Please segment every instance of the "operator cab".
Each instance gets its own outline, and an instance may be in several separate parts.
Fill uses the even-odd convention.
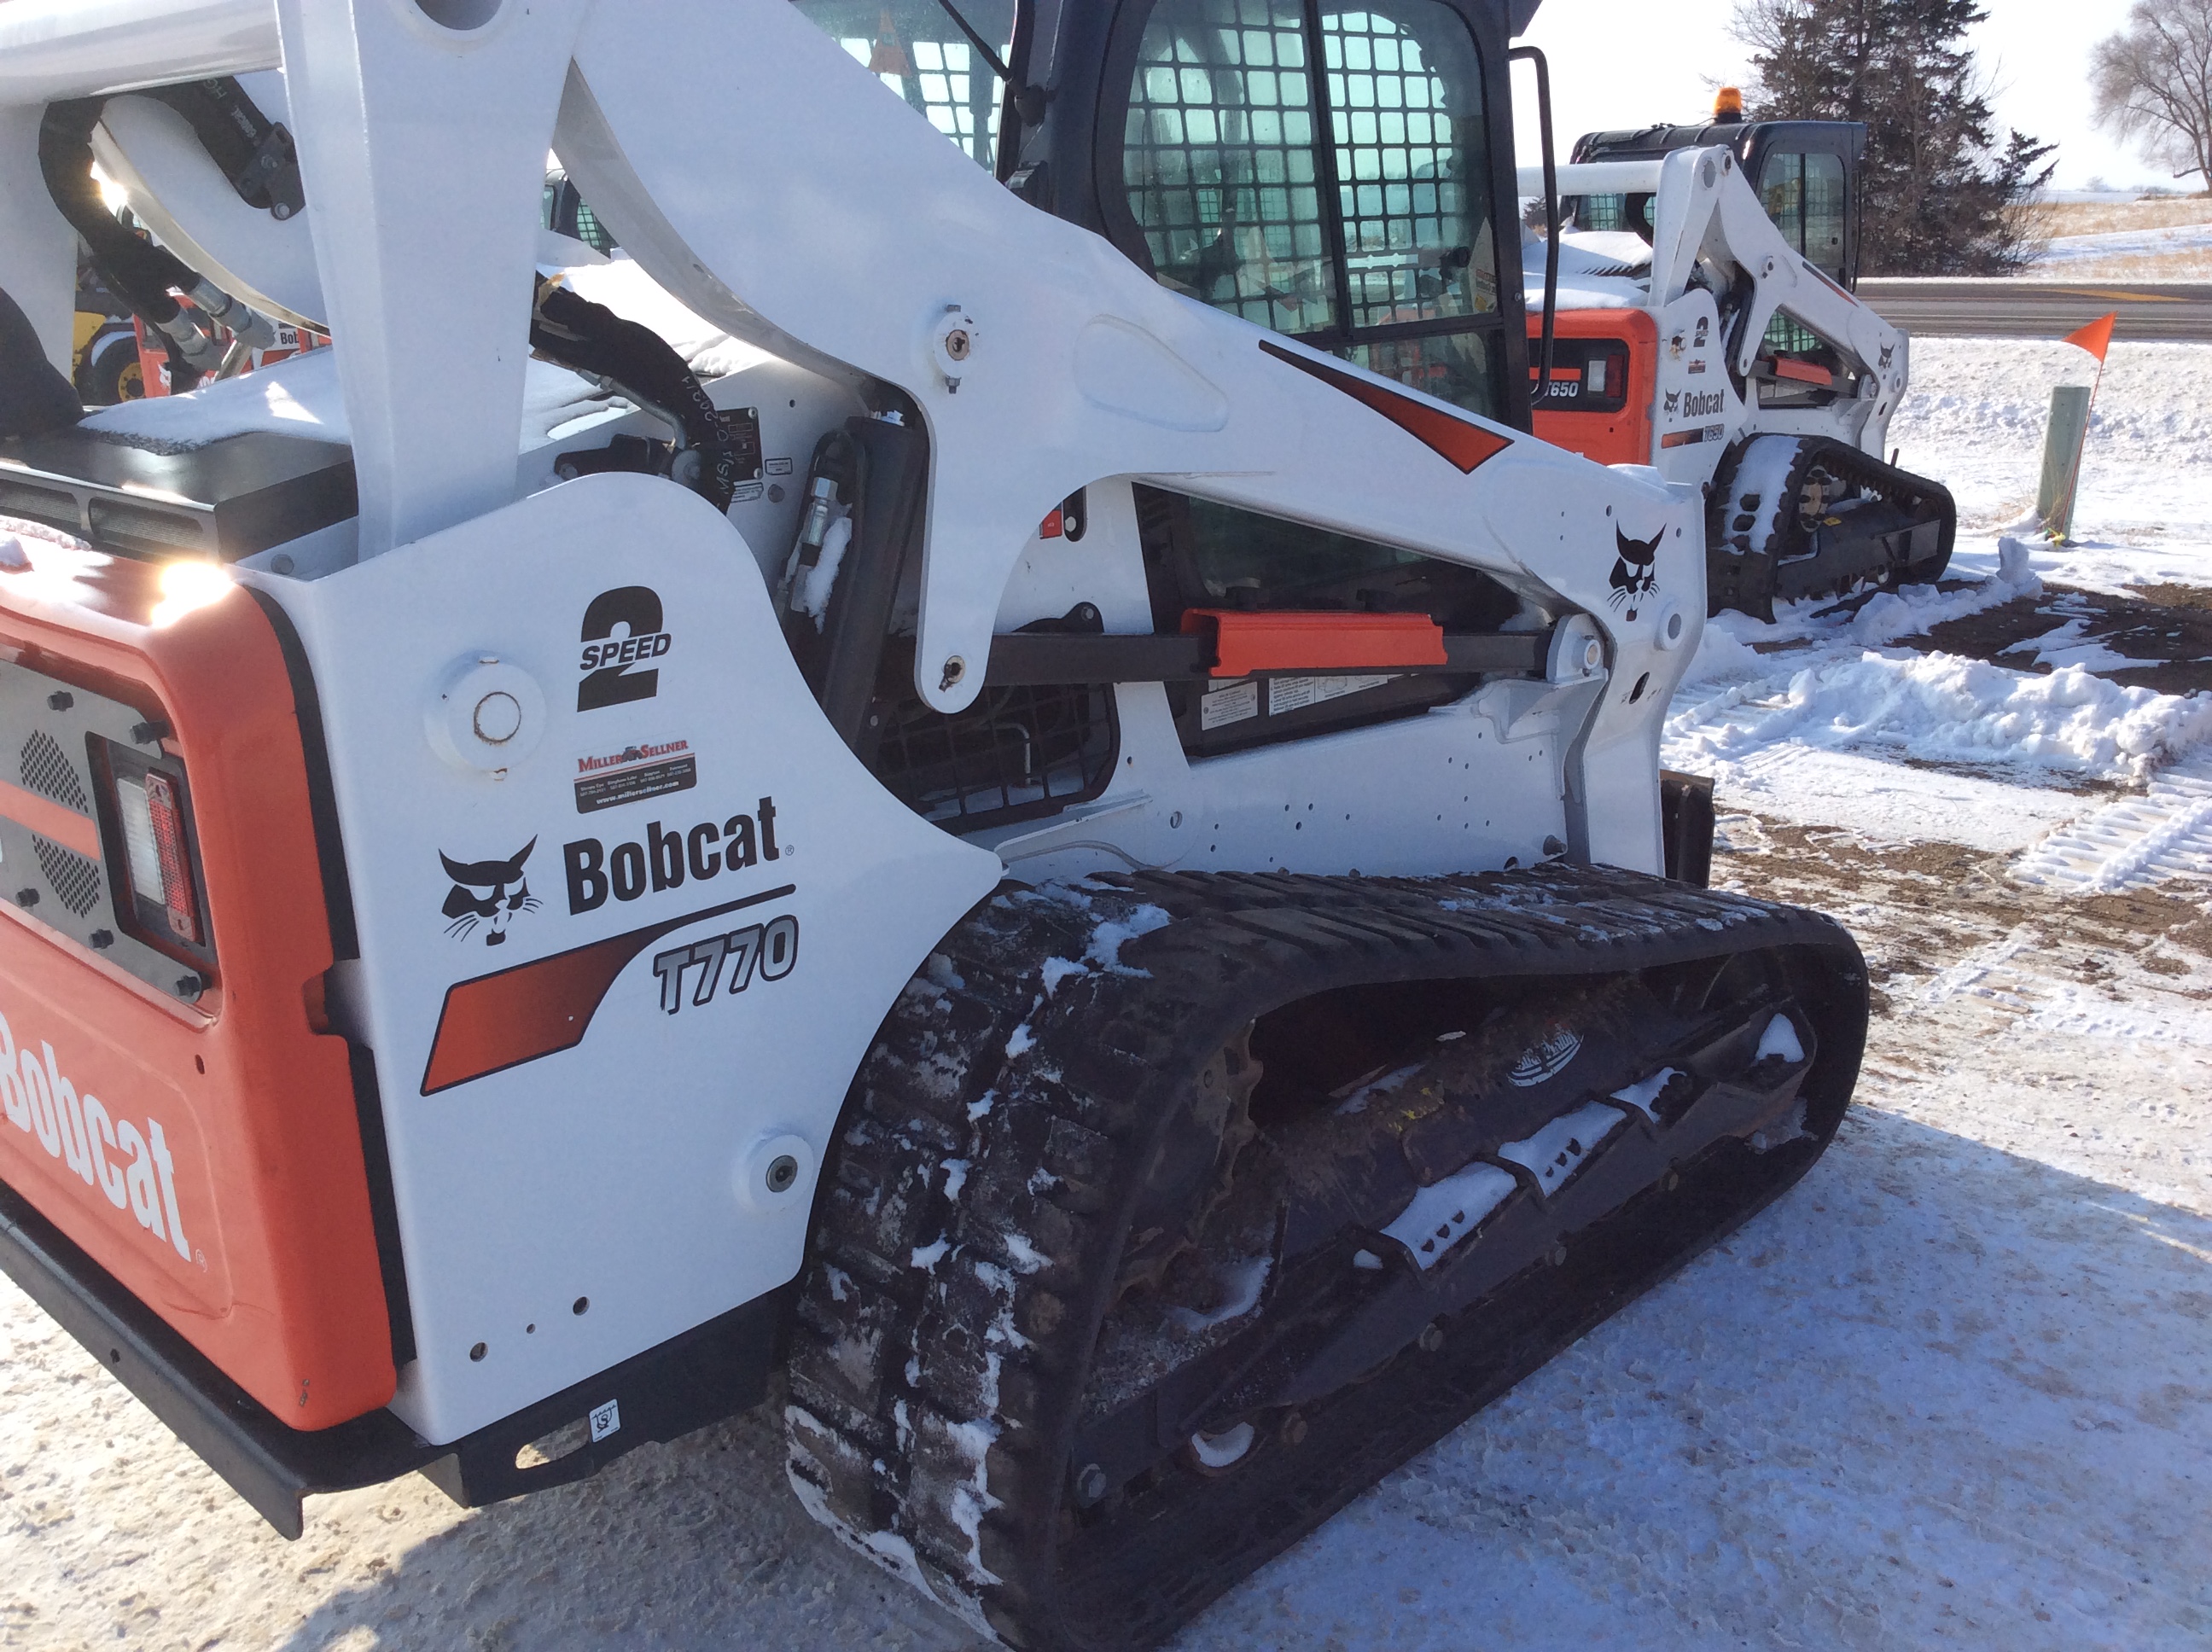
[[[1680,149],[1719,146],[1732,149],[1773,222],[1793,246],[1847,291],[1855,288],[1858,265],[1858,172],[1867,133],[1863,124],[1852,122],[1753,121],[1729,118],[1725,89],[1711,123],[1692,126],[1656,125],[1640,130],[1590,132],[1577,139],[1571,157],[1575,163],[1659,159]],[[1648,193],[1581,196],[1562,199],[1561,216],[1583,231],[1628,231],[1650,240],[1655,197]]]
[[[1527,0],[1382,0],[1352,7],[1296,0],[797,0],[800,9],[958,146],[1032,204],[1096,231],[1167,287],[1490,418],[1528,428],[1507,41],[1536,9]]]

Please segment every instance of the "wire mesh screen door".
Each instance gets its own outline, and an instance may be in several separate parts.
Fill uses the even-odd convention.
[[[937,0],[797,0],[801,10],[978,164],[989,170],[994,165],[1004,85]],[[960,0],[961,14],[1006,61],[1010,46],[1016,12],[1012,0]]]
[[[1291,333],[1487,414],[1498,407],[1491,349],[1467,323],[1498,316],[1498,273],[1486,185],[1488,161],[1480,65],[1465,22],[1440,0],[1392,0],[1387,8],[1309,14],[1296,0],[1164,0],[1151,14],[1139,47],[1123,140],[1124,183],[1158,275],[1166,285],[1261,325]]]

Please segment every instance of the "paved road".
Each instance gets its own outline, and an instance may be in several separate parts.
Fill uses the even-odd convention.
[[[2057,338],[2105,313],[2118,312],[2115,337],[2118,340],[2212,342],[2212,284],[2172,284],[2008,279],[1883,279],[1861,280],[1856,295],[1889,322],[1918,336],[2003,336]]]

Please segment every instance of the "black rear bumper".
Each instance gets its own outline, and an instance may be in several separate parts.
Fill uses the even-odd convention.
[[[674,1438],[760,1402],[780,1350],[790,1291],[773,1291],[453,1443],[429,1445],[389,1412],[381,1410],[323,1431],[293,1430],[243,1390],[5,1184],[0,1182],[0,1268],[281,1534],[295,1540],[303,1533],[302,1497],[381,1483],[419,1469],[463,1506],[477,1506],[581,1479],[638,1445]],[[611,1404],[618,1425],[557,1459],[518,1468],[520,1449]]]

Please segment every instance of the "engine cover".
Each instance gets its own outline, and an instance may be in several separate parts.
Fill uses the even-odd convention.
[[[0,701],[0,1176],[276,1417],[296,1429],[323,1429],[382,1406],[394,1391],[394,1360],[348,1048],[322,1024],[322,992],[333,951],[293,683],[276,629],[254,597],[204,564],[176,574],[29,533],[1,537],[0,656],[9,662]],[[132,787],[162,790],[175,814],[161,844],[125,829],[117,799]],[[173,907],[144,897],[163,867],[179,894]]]

